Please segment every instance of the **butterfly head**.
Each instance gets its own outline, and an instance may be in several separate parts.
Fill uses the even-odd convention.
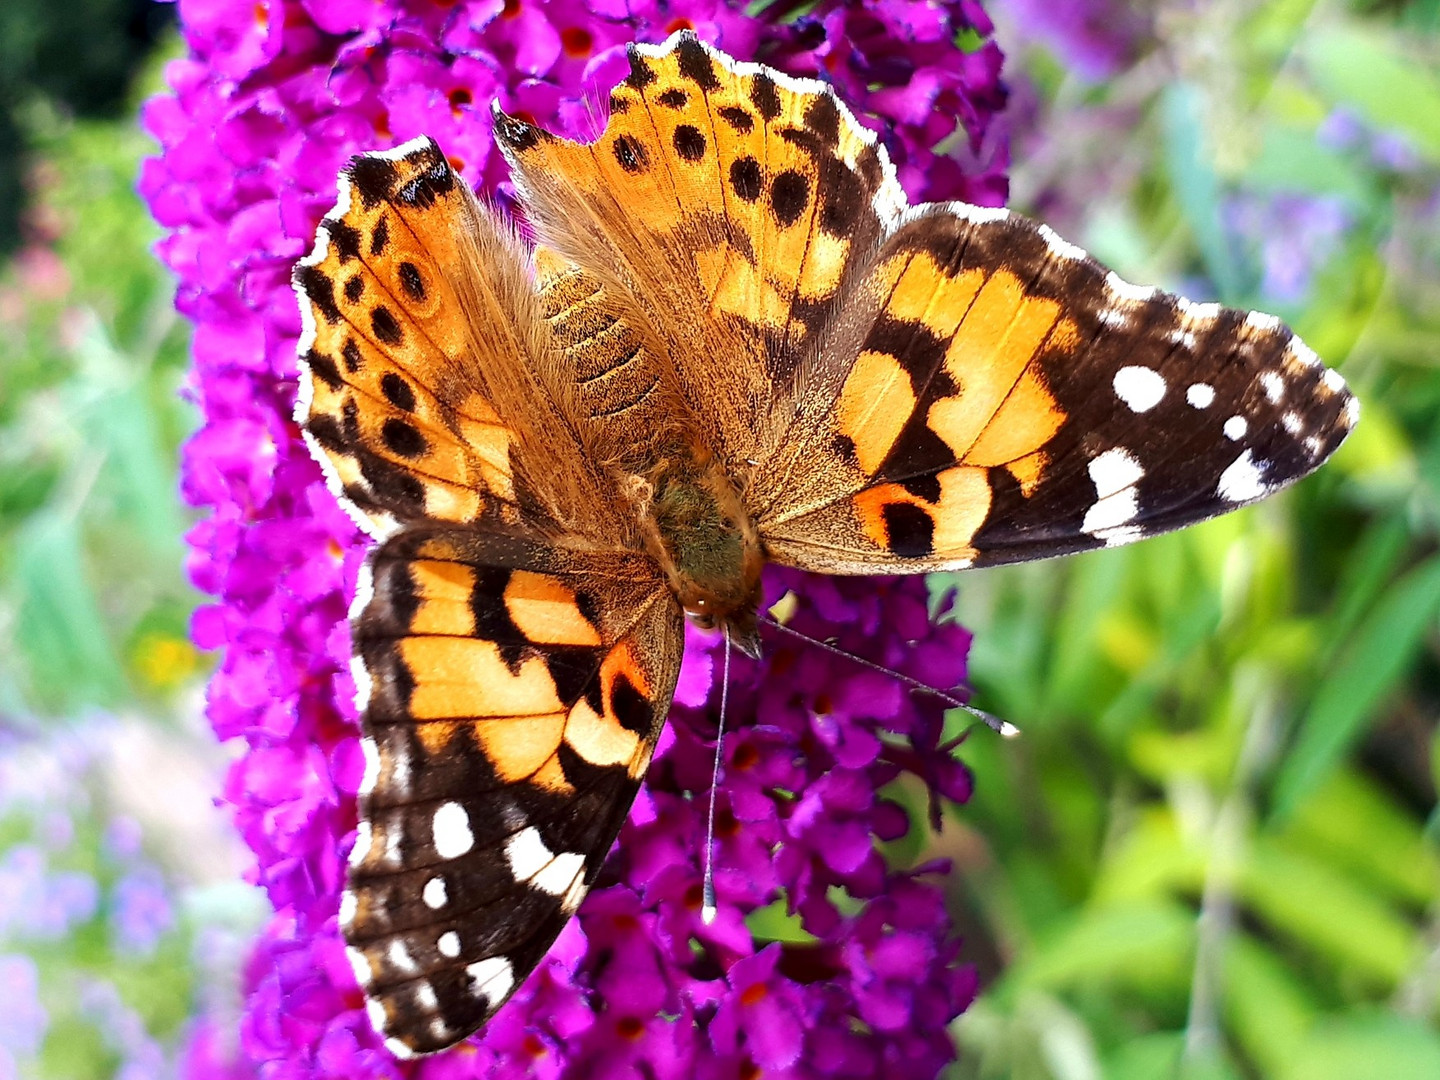
[[[757,618],[758,603],[760,598],[757,580],[753,599],[743,606],[725,612],[709,597],[698,594],[682,600],[682,607],[687,620],[700,629],[708,630],[721,629],[734,647],[753,659],[761,659],[761,648]]]

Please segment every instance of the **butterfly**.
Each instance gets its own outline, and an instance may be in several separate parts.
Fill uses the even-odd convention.
[[[883,146],[824,85],[733,59],[682,30],[659,46],[633,45],[603,133],[589,145],[565,140],[496,108],[493,128],[538,243],[532,248],[476,197],[430,138],[354,158],[339,178],[339,198],[293,276],[303,318],[297,419],[335,494],[375,541],[350,611],[365,762],[358,831],[338,919],[375,1028],[400,1056],[443,1050],[478,1029],[528,976],[593,884],[645,775],[677,683],[685,618],[757,655],[761,570],[768,561],[831,574],[910,573],[1002,564],[1127,543],[1250,504],[1317,468],[1355,425],[1359,407],[1339,377],[1274,316],[1199,303],[1125,282],[1046,227],[1009,212],[959,203],[908,205]]]

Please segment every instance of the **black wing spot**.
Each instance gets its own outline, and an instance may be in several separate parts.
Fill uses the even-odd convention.
[[[344,384],[334,359],[330,356],[311,349],[306,355],[305,359],[313,375],[321,380],[332,390],[337,390]]]
[[[396,201],[402,205],[423,209],[428,209],[441,198],[447,195],[454,189],[455,175],[448,162],[442,159],[418,176],[406,183],[396,194]]]
[[[753,202],[758,199],[763,189],[763,175],[758,161],[753,157],[748,156],[733,162],[730,169],[730,183],[736,195],[746,202]]]
[[[899,482],[908,493],[924,500],[933,505],[938,505],[941,497],[942,491],[938,473],[929,473],[909,477]]]
[[[803,213],[809,201],[809,182],[802,174],[793,170],[786,170],[774,179],[771,189],[771,206],[776,219],[783,228],[795,223]]]
[[[753,76],[750,88],[750,99],[763,118],[768,121],[774,120],[780,113],[781,105],[778,90],[774,81],[769,75],[762,72]]]
[[[676,110],[683,109],[688,101],[688,95],[683,89],[674,88],[664,92],[658,96],[657,101],[665,107]]]
[[[332,415],[311,415],[306,424],[307,430],[324,449],[334,452],[343,453],[348,451],[348,445],[339,425]]]
[[[360,248],[360,233],[355,227],[341,220],[335,219],[326,219],[321,223],[327,232],[342,263],[358,257]]]
[[[387,158],[363,155],[352,159],[347,171],[353,186],[359,193],[366,209],[373,209],[381,203],[387,201],[399,180],[399,173],[395,163]]]
[[[371,318],[373,330],[378,340],[387,345],[396,346],[402,342],[403,338],[402,328],[388,308],[382,305],[373,310]]]
[[[351,373],[357,372],[361,366],[362,359],[358,344],[353,338],[347,337],[341,351],[346,370]]]
[[[371,234],[370,253],[373,257],[383,254],[388,243],[389,237],[388,215],[381,215]]]
[[[425,501],[423,484],[415,476],[372,453],[365,453],[360,456],[361,473],[376,496],[379,505],[395,508],[400,514],[411,515],[423,514]]]
[[[419,269],[413,263],[406,261],[400,264],[398,271],[401,284],[408,296],[415,302],[423,302],[427,294],[423,278]]]
[[[363,275],[357,274],[346,281],[343,289],[346,300],[352,304],[358,303],[364,292],[365,285]]]
[[[613,714],[622,727],[642,737],[648,736],[651,729],[653,713],[651,703],[635,687],[623,672],[615,676],[610,689],[610,703]]]
[[[924,509],[907,502],[887,503],[883,508],[882,513],[891,552],[904,558],[923,558],[933,553],[934,521]]]
[[[329,324],[339,323],[342,317],[334,296],[334,284],[331,278],[316,266],[298,266],[295,272],[295,279],[310,301],[322,314]]]
[[[736,106],[727,106],[719,109],[719,114],[723,120],[735,130],[742,134],[747,134],[753,130],[754,124],[754,117],[746,110]]]
[[[428,443],[422,434],[411,424],[406,421],[391,417],[385,420],[382,429],[382,438],[386,446],[393,452],[405,458],[416,458],[421,456],[428,450]]]
[[[609,100],[609,107],[612,114],[622,114],[627,113],[631,105],[631,100],[628,96],[612,93]]]
[[[533,149],[540,141],[540,130],[534,125],[502,113],[496,113],[494,123],[494,131],[497,137],[511,148],[523,152]]]
[[[396,407],[407,412],[414,412],[416,401],[413,389],[404,379],[392,372],[385,372],[381,379],[381,389],[387,400]]]
[[[648,164],[648,156],[642,144],[632,136],[626,134],[618,137],[613,144],[613,151],[617,161],[625,171],[634,174],[643,170]]]
[[[829,158],[821,165],[821,207],[820,220],[821,228],[830,236],[845,237],[851,234],[865,204],[864,194],[860,180],[843,162],[836,158]]]
[[[698,162],[704,157],[706,149],[706,140],[703,134],[695,127],[691,125],[680,125],[674,130],[673,141],[677,153],[685,160],[691,162]]]
[[[827,93],[815,97],[807,108],[804,117],[805,126],[819,138],[824,145],[833,147],[839,141],[840,115],[839,108],[833,96]]]
[[[649,66],[633,44],[627,47],[627,55],[630,67],[630,73],[624,82],[635,90],[643,90],[658,78],[657,73]]]
[[[708,91],[719,90],[721,83],[715,73],[713,63],[709,55],[693,33],[682,34],[676,46],[679,71],[682,77],[686,78]]]

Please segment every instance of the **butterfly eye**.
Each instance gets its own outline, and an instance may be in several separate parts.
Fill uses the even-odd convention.
[[[688,620],[699,629],[708,630],[714,629],[716,625],[716,618],[709,601],[702,597],[697,597],[683,607],[683,611]]]

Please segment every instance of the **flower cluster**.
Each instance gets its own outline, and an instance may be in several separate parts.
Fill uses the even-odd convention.
[[[505,168],[490,139],[490,100],[567,135],[592,136],[609,89],[625,72],[623,45],[688,27],[730,53],[827,79],[882,134],[911,197],[1000,202],[1006,180],[991,126],[1004,97],[988,21],[972,0],[748,6],[709,0],[602,0],[589,4],[499,0],[181,0],[187,56],[167,69],[171,92],[148,103],[145,120],[164,150],[143,171],[140,189],[167,233],[159,253],[178,276],[177,306],[195,323],[193,392],[206,421],[184,451],[183,496],[210,513],[190,534],[192,580],[218,599],[195,614],[195,644],[224,653],[210,686],[207,712],[218,737],[246,741],[223,793],[276,912],[246,968],[242,1055],[274,1076],[317,1076],[933,1075],[954,1055],[945,1028],[974,993],[929,867],[895,872],[876,848],[912,827],[896,792],[924,791],[931,804],[966,798],[969,778],[941,742],[942,708],[885,677],[779,637],[761,664],[736,661],[717,821],[718,920],[700,920],[700,863],[719,697],[715,642],[692,639],[666,738],[607,872],[541,967],[472,1044],[423,1062],[396,1063],[371,1031],[336,932],[335,915],[362,768],[348,670],[347,599],[366,545],[324,486],[291,421],[299,320],[287,277],[333,199],[335,175],[350,154],[431,133],[476,188],[504,197]],[[937,685],[961,681],[968,636],[958,625],[931,622],[925,582],[829,581],[778,571],[767,579],[774,598],[793,592],[791,626]],[[940,143],[968,150],[965,166],[934,151]],[[207,1043],[194,1059],[216,1061]]]

